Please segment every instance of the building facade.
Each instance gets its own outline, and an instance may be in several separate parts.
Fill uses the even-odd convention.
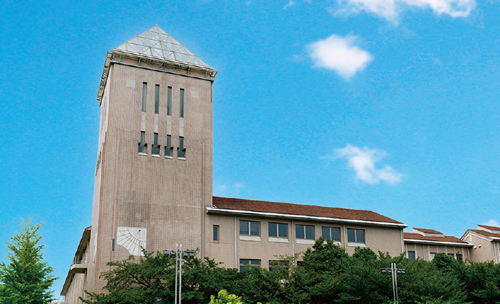
[[[91,226],[85,229],[61,293],[66,299],[66,303],[81,303],[78,297],[85,297],[83,290],[101,292],[106,282],[99,278],[100,273],[111,269],[106,264],[110,261],[123,260],[133,255],[140,259],[144,250],[151,252],[173,249],[179,244],[188,249],[199,249],[202,257],[209,257],[224,263],[224,267],[239,268],[246,264],[259,265],[266,268],[281,255],[298,256],[313,244],[317,238],[331,239],[351,255],[357,247],[366,247],[396,256],[404,252],[414,252],[414,258],[428,259],[432,253],[444,252],[469,258],[470,241],[479,233],[471,231],[464,240],[430,233],[416,228],[412,234],[404,233],[405,224],[371,211],[217,197],[212,195],[212,85],[217,72],[156,25],[107,53],[98,95],[101,114]]]

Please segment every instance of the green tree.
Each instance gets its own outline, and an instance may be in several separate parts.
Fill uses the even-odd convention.
[[[23,230],[17,232],[17,234],[11,238],[11,242],[7,242],[7,246],[9,253],[7,257],[9,261],[8,265],[3,262],[0,265],[0,297],[0,303],[13,304],[44,304],[53,300],[54,298],[52,293],[49,289],[57,278],[50,274],[54,271],[43,258],[42,250],[44,246],[39,244],[41,237],[38,233],[41,226],[40,224],[32,224],[31,221],[22,221]]]
[[[232,294],[228,294],[226,290],[220,290],[218,294],[217,299],[216,297],[212,295],[209,304],[243,304],[241,298],[236,295]]]

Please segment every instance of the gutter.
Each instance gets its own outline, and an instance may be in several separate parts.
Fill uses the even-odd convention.
[[[244,215],[251,216],[270,217],[277,218],[275,217],[284,218],[297,220],[320,221],[333,222],[337,223],[350,224],[354,224],[370,226],[378,226],[394,228],[404,228],[408,227],[407,225],[400,223],[378,222],[374,221],[359,220],[325,217],[321,217],[301,215],[295,215],[279,213],[266,212],[262,212],[242,210],[222,209],[212,206],[205,206],[207,213],[218,214],[225,214]]]
[[[472,247],[473,245],[474,244],[468,243],[469,242],[465,243],[450,242],[438,241],[427,240],[409,239],[404,239],[404,242],[407,243],[423,244],[434,245],[442,245],[455,246],[468,247]]]

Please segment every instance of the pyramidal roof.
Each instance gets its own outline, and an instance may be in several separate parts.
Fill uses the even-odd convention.
[[[132,55],[148,57],[155,59],[177,63],[185,65],[198,67],[212,70],[212,68],[200,59],[157,25],[154,26],[154,27],[133,38],[117,47],[112,50],[115,52],[127,53]]]

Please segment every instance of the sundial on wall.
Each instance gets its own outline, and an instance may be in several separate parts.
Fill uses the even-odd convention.
[[[143,251],[142,253],[142,248],[146,249],[146,244],[147,230],[146,228],[132,227],[117,227],[117,244],[122,246],[127,249],[130,254],[137,256],[144,256]]]

